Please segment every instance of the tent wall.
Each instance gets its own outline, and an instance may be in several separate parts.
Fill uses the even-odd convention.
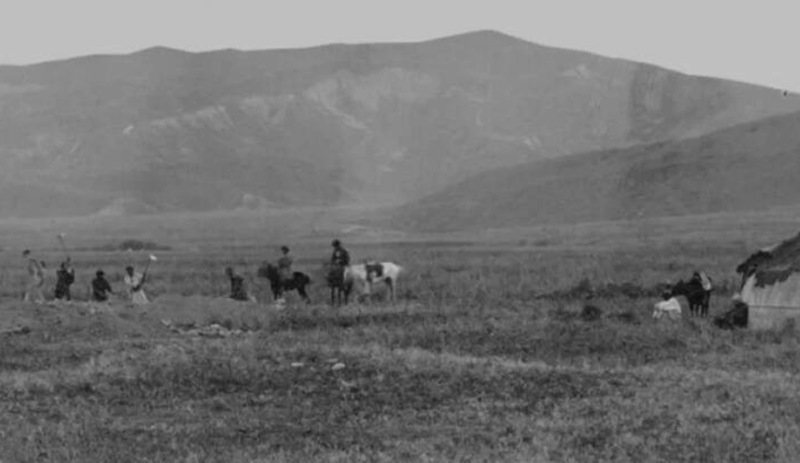
[[[742,289],[741,295],[742,299],[749,307],[749,327],[753,329],[764,329],[781,328],[789,319],[793,319],[800,327],[800,274],[794,273],[787,280],[763,287],[757,287],[755,276],[749,277]]]

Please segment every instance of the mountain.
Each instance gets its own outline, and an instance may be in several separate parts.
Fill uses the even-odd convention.
[[[586,151],[692,137],[744,122],[800,110],[800,102],[775,90],[722,80],[688,76],[651,66],[533,44],[495,32],[484,31],[418,43],[332,45],[296,50],[186,52],[158,47],[126,55],[85,57],[26,66],[0,66],[0,216],[37,216],[133,213],[311,205],[399,204],[414,200],[487,170]]]
[[[554,223],[570,223],[768,209],[777,206],[800,205],[800,129],[800,113],[792,113],[738,126],[693,139],[581,154],[486,172],[422,199],[393,209],[383,219],[396,228],[431,231],[496,228]]]

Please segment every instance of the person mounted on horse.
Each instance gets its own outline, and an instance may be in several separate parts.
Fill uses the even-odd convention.
[[[280,306],[284,305],[286,301],[284,295],[288,291],[296,291],[303,301],[310,304],[310,299],[305,288],[313,282],[307,274],[292,269],[293,259],[287,246],[282,246],[280,248],[282,255],[278,260],[276,266],[267,261],[262,263],[257,272],[258,277],[266,278],[269,282],[274,301]]]
[[[277,261],[278,270],[281,278],[282,284],[292,279],[293,275],[292,270],[293,258],[290,254],[290,249],[285,245],[280,248],[282,255]]]
[[[332,242],[333,251],[331,257],[331,264],[335,267],[342,269],[350,265],[350,257],[348,252],[341,244],[340,240],[334,239]]]

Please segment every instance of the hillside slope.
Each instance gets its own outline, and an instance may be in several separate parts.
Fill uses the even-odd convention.
[[[202,210],[269,204],[282,206],[373,203],[398,204],[424,196],[482,171],[585,151],[688,137],[772,115],[800,109],[800,102],[775,90],[715,79],[688,76],[651,66],[536,45],[494,32],[479,32],[419,43],[335,45],[306,49],[241,52],[230,50],[194,54],[158,47],[123,56],[93,56],[27,66],[0,66],[0,216],[72,215],[124,209],[117,204],[140,204],[134,210]]]
[[[765,209],[772,206],[800,205],[800,129],[800,112],[734,127],[694,139],[577,155],[486,172],[423,199],[392,210],[387,221],[394,227],[418,230],[450,230],[494,228],[549,223],[566,223]]]

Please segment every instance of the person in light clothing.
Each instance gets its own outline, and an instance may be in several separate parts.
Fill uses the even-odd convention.
[[[654,305],[653,319],[659,319],[665,314],[672,320],[680,319],[681,315],[681,307],[679,301],[675,298],[670,290],[665,290],[662,294],[662,300]]]
[[[27,263],[27,272],[26,289],[23,298],[25,302],[43,303],[45,301],[42,289],[45,280],[44,277],[43,262],[38,261],[31,255],[31,251],[27,249],[21,254]]]
[[[124,282],[128,288],[131,300],[134,304],[147,304],[149,301],[143,289],[143,286],[145,282],[145,276],[137,272],[136,273],[131,265],[126,268],[126,274],[124,278]]]
[[[701,271],[695,271],[691,280],[696,282],[702,286],[703,290],[707,291],[711,291],[713,289],[712,280],[705,272]]]

